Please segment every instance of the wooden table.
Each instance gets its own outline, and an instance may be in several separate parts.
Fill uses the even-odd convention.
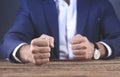
[[[94,61],[96,60],[86,61],[50,61],[49,63],[42,65],[37,66],[37,65],[32,64],[28,63],[30,64],[18,64],[12,63],[5,61],[0,61],[0,77],[120,77],[120,59],[114,59],[110,60],[98,60]]]

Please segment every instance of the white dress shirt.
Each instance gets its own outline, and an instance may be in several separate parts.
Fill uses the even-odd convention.
[[[59,39],[60,45],[59,44],[60,48],[60,59],[73,59],[74,56],[71,48],[70,40],[75,36],[76,32],[76,23],[77,9],[76,8],[77,0],[70,0],[70,4],[69,5],[63,0],[55,0],[56,4],[58,4],[58,7],[57,7],[59,14],[58,18],[59,26],[59,37],[60,41]]]
[[[73,52],[71,48],[70,40],[75,36],[76,32],[76,25],[77,19],[76,21],[77,17],[77,0],[70,0],[70,4],[69,5],[63,0],[54,0],[55,3],[57,8],[59,17],[58,16],[59,31],[59,37],[60,41],[59,39],[60,45],[59,44],[60,51],[60,55],[59,59],[63,59],[61,60],[68,59],[73,59],[74,57]],[[16,57],[16,53],[21,46],[27,43],[23,43],[19,45],[14,49],[13,53],[13,57],[19,62],[22,62]],[[108,45],[104,42],[101,41],[100,43],[101,43],[106,47],[108,51],[108,56],[106,57],[110,57],[112,53],[112,51],[109,45]]]

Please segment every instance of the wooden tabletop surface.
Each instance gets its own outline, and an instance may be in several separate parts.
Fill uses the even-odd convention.
[[[119,59],[105,60],[99,60],[83,61],[62,61],[58,60],[60,61],[54,60],[56,61],[50,61],[49,63],[41,65],[36,65],[28,63],[29,64],[19,64],[11,63],[6,61],[2,61],[1,59],[0,64],[0,77],[120,77],[120,59],[118,58]]]

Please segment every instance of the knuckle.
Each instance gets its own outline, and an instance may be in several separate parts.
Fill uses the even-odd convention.
[[[43,64],[42,59],[36,59],[34,64],[38,65]]]
[[[75,55],[77,55],[77,51],[74,50],[73,53]]]
[[[54,41],[54,38],[52,36],[51,39],[52,40]]]
[[[75,35],[78,37],[81,37],[81,35],[79,34]]]
[[[42,56],[45,58],[49,58],[50,57],[50,53],[47,53]]]
[[[49,52],[52,50],[50,49],[52,48],[48,47],[45,49]]]
[[[84,39],[87,40],[87,37],[83,36]]]
[[[76,53],[74,50],[73,52],[74,56]]]
[[[36,43],[36,39],[33,39],[31,42],[32,46],[33,45]]]
[[[49,53],[50,53],[51,49],[50,47],[44,47],[40,49],[40,52]]]
[[[43,55],[42,53],[39,57],[36,55],[32,55],[33,58],[29,61],[32,63],[38,65],[42,64],[47,63],[49,62],[49,58],[42,58],[45,57],[44,53]],[[49,55],[48,53],[47,55]]]
[[[47,59],[41,59],[41,62],[42,64],[47,63],[49,62],[49,58],[45,58]]]
[[[49,62],[49,58],[48,58],[44,61]]]
[[[39,54],[39,58],[41,59],[44,58],[44,54],[40,53],[42,54]]]
[[[41,37],[47,36],[46,35],[46,34],[42,34]]]
[[[33,60],[36,60],[37,59],[36,55],[33,55]]]
[[[34,64],[38,65],[39,64],[43,64],[37,60],[36,59]]]
[[[38,51],[33,47],[29,50],[33,53],[36,53]]]
[[[45,46],[49,46],[49,40],[43,40],[43,42]]]
[[[40,58],[42,59],[49,58],[50,57],[50,53],[42,53],[44,54],[40,54]]]
[[[76,52],[73,52],[74,55],[77,55]]]
[[[47,55],[48,59],[50,57],[50,53],[48,53]]]

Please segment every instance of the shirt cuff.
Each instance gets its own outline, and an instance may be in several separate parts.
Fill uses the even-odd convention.
[[[20,47],[28,43],[22,43],[18,45],[14,50],[12,54],[13,58],[17,61],[21,63],[21,60],[17,58],[16,54]]]
[[[106,47],[106,48],[108,52],[107,57],[110,57],[112,54],[112,50],[110,46],[104,42],[100,41],[102,42],[98,42],[102,44]]]

